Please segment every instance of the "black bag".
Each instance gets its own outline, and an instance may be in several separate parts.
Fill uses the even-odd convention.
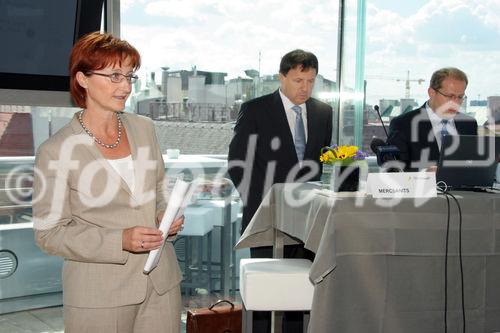
[[[187,333],[242,333],[242,309],[241,305],[235,305],[231,302],[227,300],[219,300],[207,308],[193,309],[187,310]],[[230,304],[225,306],[216,306],[224,302]]]

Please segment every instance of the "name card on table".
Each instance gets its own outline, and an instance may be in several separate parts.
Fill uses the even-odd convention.
[[[436,185],[436,177],[434,172],[404,172],[400,173],[369,173],[367,180],[367,192],[375,198],[429,198],[437,196]]]

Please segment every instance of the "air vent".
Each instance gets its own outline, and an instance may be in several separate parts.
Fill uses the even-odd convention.
[[[0,279],[2,279],[6,278],[10,276],[14,273],[17,268],[18,261],[17,260],[16,256],[11,251],[3,250],[1,251],[0,252]]]

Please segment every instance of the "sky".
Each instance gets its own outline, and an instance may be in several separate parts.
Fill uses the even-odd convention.
[[[199,70],[215,71],[228,73],[227,78],[245,77],[244,69],[259,69],[263,75],[277,73],[281,56],[292,49],[299,48],[311,51],[317,55],[319,60],[319,73],[328,79],[335,80],[336,74],[338,15],[338,1],[312,0],[250,0],[121,0],[121,36],[139,49],[143,58],[142,74],[168,66],[171,70],[190,69],[196,65]],[[369,103],[377,103],[380,98],[398,99],[405,96],[405,80],[410,72],[410,95],[422,104],[426,99],[428,83],[433,70],[447,66],[459,67],[468,74],[470,83],[466,92],[470,99],[484,99],[488,96],[500,94],[500,0],[366,0],[366,11],[365,77],[367,81],[367,99]],[[356,1],[350,0],[347,4],[346,68],[343,72],[354,78],[353,60],[356,42]],[[419,78],[425,82],[418,84]]]

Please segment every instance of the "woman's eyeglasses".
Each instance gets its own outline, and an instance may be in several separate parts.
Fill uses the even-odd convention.
[[[108,77],[112,83],[121,83],[125,78],[130,83],[134,83],[137,81],[138,77],[135,73],[131,73],[127,75],[120,73],[117,72],[109,74],[99,73],[91,71],[86,73],[88,74],[86,75],[96,75],[106,77]]]

